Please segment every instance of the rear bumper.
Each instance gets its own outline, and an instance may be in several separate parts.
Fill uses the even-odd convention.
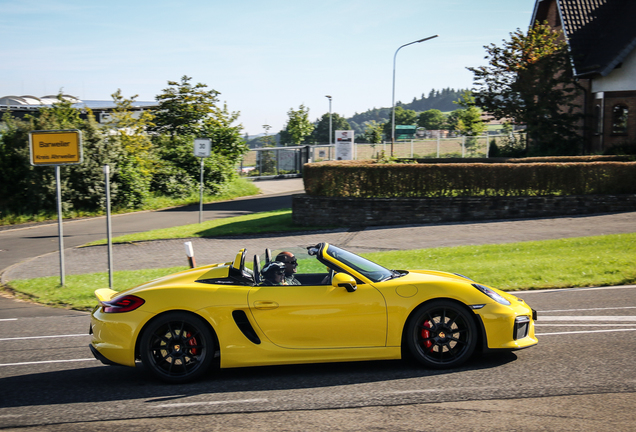
[[[102,363],[106,365],[114,365],[121,366],[121,365],[112,361],[108,359],[104,356],[91,344],[89,344],[89,347],[94,357]]]

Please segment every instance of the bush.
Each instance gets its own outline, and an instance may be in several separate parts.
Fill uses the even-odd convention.
[[[306,193],[312,196],[378,198],[410,198],[469,196],[533,196],[636,193],[636,183],[632,182],[636,175],[636,162],[545,162],[505,163],[379,164],[371,162],[347,161],[309,164],[304,166],[304,181]]]

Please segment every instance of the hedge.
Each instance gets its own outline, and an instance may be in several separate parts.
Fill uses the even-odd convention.
[[[551,196],[601,194],[636,194],[636,162],[552,162],[496,163],[440,163],[382,164],[371,161],[338,161],[305,164],[303,171],[305,191],[309,196],[375,198],[409,198],[475,196]]]

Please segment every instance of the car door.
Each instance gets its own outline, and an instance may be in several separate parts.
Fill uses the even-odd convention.
[[[252,314],[258,326],[271,342],[281,347],[290,348],[335,348],[358,347],[378,347],[386,345],[387,322],[386,303],[381,293],[369,284],[359,284],[355,292],[348,292],[345,288],[329,285],[307,286],[256,286],[249,292],[248,299]]]

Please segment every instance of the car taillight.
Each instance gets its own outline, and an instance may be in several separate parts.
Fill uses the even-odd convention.
[[[102,307],[104,313],[117,313],[133,311],[143,305],[145,302],[144,300],[136,296],[130,295],[125,296],[121,297],[108,301],[101,302]]]

